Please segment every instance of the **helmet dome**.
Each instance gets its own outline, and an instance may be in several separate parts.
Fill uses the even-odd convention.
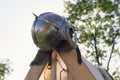
[[[54,50],[56,47],[60,42],[60,41],[64,40],[69,42],[73,39],[71,39],[74,29],[73,31],[73,26],[63,17],[54,13],[50,12],[45,12],[47,13],[40,14],[39,17],[38,15],[34,21],[32,28],[32,37],[34,42],[40,49],[45,51]]]

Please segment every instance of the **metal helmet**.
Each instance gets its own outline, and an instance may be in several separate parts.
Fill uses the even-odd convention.
[[[34,42],[41,50],[46,51],[54,50],[58,44],[62,41],[66,41],[70,43],[71,43],[72,39],[71,40],[72,36],[73,32],[74,32],[73,27],[65,18],[54,13],[50,12],[46,12],[46,13],[41,14],[38,16],[35,15],[36,17],[33,24],[32,28],[31,32],[32,30],[32,37]]]

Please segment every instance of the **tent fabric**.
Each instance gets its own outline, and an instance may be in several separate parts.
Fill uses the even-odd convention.
[[[82,64],[79,64],[77,60],[76,50],[73,49],[73,50],[65,52],[64,50],[64,52],[60,52],[59,54],[61,58],[65,64],[67,68],[67,80],[114,80],[110,77],[109,73],[107,73],[104,69],[100,69],[97,67],[93,65],[89,62],[82,56]],[[43,63],[42,65],[35,65],[31,66],[31,67],[25,78],[25,80],[43,80],[45,79],[40,79],[40,76],[43,76],[41,75],[44,70],[49,69],[45,66],[47,66],[47,63],[48,59],[46,59]],[[48,73],[49,75],[52,74],[52,73],[53,71],[51,70],[52,72],[50,72],[49,70]],[[55,62],[54,65],[57,63],[54,61],[52,62]],[[55,75],[52,76],[56,77],[56,73]],[[49,80],[51,78],[47,79]],[[54,68],[52,69],[54,70]],[[56,72],[53,73],[54,74]]]

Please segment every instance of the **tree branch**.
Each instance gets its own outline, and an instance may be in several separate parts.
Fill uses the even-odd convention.
[[[96,60],[98,65],[100,65],[99,58],[99,56],[97,46],[96,37],[97,33],[95,28],[95,34],[93,38],[94,42],[94,46],[96,55]]]
[[[115,40],[118,34],[119,28],[116,32],[116,33],[113,38],[113,42],[112,49],[110,53],[110,54],[107,65],[107,71],[109,71],[109,66],[112,56],[113,51],[115,47]]]

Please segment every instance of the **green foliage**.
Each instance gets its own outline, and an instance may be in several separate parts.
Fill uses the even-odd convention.
[[[0,80],[4,80],[5,76],[11,73],[12,69],[10,67],[10,63],[8,59],[6,60],[0,60]]]
[[[120,80],[120,68],[117,67],[116,70],[111,74],[113,75],[115,80]]]
[[[76,30],[81,31],[78,41],[79,43],[84,45],[84,49],[86,49],[86,53],[87,53],[86,57],[92,62],[101,66],[102,66],[104,61],[108,59],[106,67],[109,72],[109,64],[111,60],[113,54],[117,54],[120,52],[116,44],[119,44],[120,32],[120,13],[118,9],[119,4],[120,6],[120,1],[118,0],[74,0],[72,1],[65,1],[65,12],[67,13],[69,17],[67,19],[76,27],[74,28],[79,28]]]

